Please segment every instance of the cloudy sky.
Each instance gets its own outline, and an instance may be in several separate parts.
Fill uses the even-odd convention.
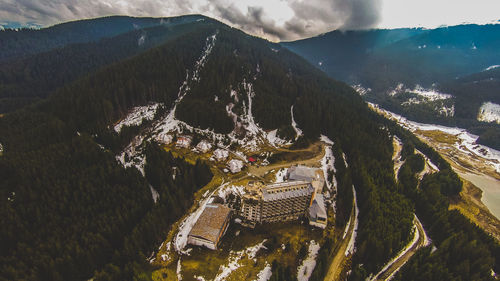
[[[188,14],[203,14],[217,19],[232,26],[240,28],[249,33],[275,41],[284,40],[292,40],[314,36],[335,29],[356,29],[410,27],[436,27],[442,25],[454,25],[466,22],[483,24],[500,21],[500,0],[301,0],[137,0],[0,0],[0,24],[5,26],[28,25],[46,26],[71,20],[112,15],[122,15],[164,17]]]

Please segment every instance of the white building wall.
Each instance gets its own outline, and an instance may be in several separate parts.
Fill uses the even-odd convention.
[[[188,244],[200,246],[202,246],[212,250],[216,250],[217,249],[215,244],[213,242],[195,237],[191,236],[188,236]]]

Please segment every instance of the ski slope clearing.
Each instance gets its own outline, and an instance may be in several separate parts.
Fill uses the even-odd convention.
[[[148,105],[144,106],[134,107],[127,115],[124,119],[119,122],[114,126],[114,130],[119,134],[123,126],[134,126],[141,125],[144,120],[151,120],[153,119],[160,104],[158,103]]]
[[[478,121],[489,122],[494,122],[500,124],[500,105],[490,102],[486,102],[481,105],[477,118]]]

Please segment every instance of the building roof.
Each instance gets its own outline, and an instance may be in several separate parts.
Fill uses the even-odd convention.
[[[205,140],[203,140],[199,142],[196,147],[200,150],[205,151],[207,151],[211,149],[212,145],[207,141]]]
[[[262,199],[265,201],[269,201],[295,197],[309,196],[315,191],[311,184],[305,181],[289,181],[291,182],[286,182],[267,185],[262,191]],[[297,185],[302,185],[307,184],[307,188],[301,188],[293,190],[281,191],[276,192],[272,192],[273,189],[296,186]]]
[[[234,173],[241,171],[241,170],[243,166],[243,162],[239,160],[235,159],[232,159],[228,164],[228,168]]]
[[[310,217],[316,219],[317,217],[321,217],[326,218],[327,216],[326,208],[325,207],[324,198],[322,194],[316,194],[311,205],[309,209],[309,213]]]
[[[216,149],[213,154],[215,158],[220,159],[224,159],[228,157],[229,153],[227,150],[221,149]]]
[[[288,178],[291,180],[307,180],[311,181],[315,179],[316,179],[316,168],[312,168],[304,166],[293,166],[288,169]]]
[[[225,221],[230,214],[231,209],[223,205],[219,204],[207,204],[204,210],[191,230],[189,235],[198,237],[217,243],[217,239],[219,238],[221,232],[225,230],[223,229]]]

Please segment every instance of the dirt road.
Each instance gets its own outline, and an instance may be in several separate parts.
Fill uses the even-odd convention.
[[[418,239],[410,248],[407,252],[391,263],[391,265],[377,274],[376,278],[370,280],[375,280],[379,281],[387,280],[391,277],[415,254],[417,250],[424,246],[427,243],[428,239],[426,235],[422,225],[419,220],[415,217],[414,223],[418,232],[414,235],[418,235]]]
[[[350,222],[349,222],[347,227],[349,227],[346,234],[343,239],[340,243],[335,250],[335,255],[331,263],[327,273],[324,279],[326,281],[332,281],[339,280],[340,275],[345,264],[347,260],[345,253],[347,248],[349,244],[349,240],[353,233],[355,221],[355,207],[354,202],[351,212]]]
[[[260,177],[264,176],[268,171],[275,169],[286,168],[294,165],[298,165],[315,166],[319,167],[321,159],[325,156],[325,146],[323,142],[316,142],[306,149],[297,150],[279,149],[281,151],[294,153],[307,152],[314,152],[318,150],[318,147],[320,147],[319,152],[313,157],[308,159],[292,161],[267,165],[268,166],[250,166],[248,169],[248,173],[255,176]]]

